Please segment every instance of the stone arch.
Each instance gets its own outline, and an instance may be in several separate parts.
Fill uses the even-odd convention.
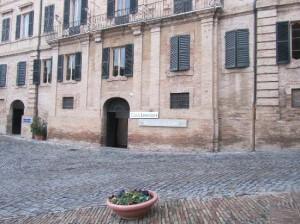
[[[22,130],[22,117],[24,114],[25,107],[24,103],[20,100],[15,100],[11,103],[7,123],[7,130],[8,134],[21,134]]]

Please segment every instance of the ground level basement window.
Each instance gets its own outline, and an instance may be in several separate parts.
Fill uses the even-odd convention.
[[[63,109],[73,109],[74,107],[74,97],[63,97],[63,100],[62,105]]]
[[[190,105],[189,104],[189,93],[185,92],[186,93],[171,93],[170,96],[170,108],[173,109],[188,109]]]
[[[297,108],[299,108],[300,106],[300,89],[292,89],[292,107]]]

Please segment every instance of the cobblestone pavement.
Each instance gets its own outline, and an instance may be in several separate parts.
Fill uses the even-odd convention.
[[[42,213],[59,212],[85,207],[95,207],[103,205],[106,197],[116,190],[124,188],[145,188],[157,191],[163,201],[171,199],[205,199],[209,198],[261,194],[268,192],[300,192],[300,151],[279,152],[233,153],[204,154],[198,153],[153,153],[130,151],[123,149],[98,148],[79,145],[68,145],[52,143],[40,143],[32,141],[27,141],[0,135],[0,218],[5,218],[13,216],[32,215],[37,215]]]
[[[300,193],[283,193],[273,195],[247,196],[228,198],[216,198],[204,201],[197,199],[189,199],[169,200],[155,205],[149,213],[144,217],[137,220],[127,221],[120,218],[105,207],[95,207],[78,209],[71,211],[38,215],[39,216],[0,219],[0,224],[79,224],[152,224],[241,224],[300,224]]]

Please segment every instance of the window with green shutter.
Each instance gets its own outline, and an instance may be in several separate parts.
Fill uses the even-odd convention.
[[[17,83],[16,81],[17,86],[21,86],[25,85],[26,77],[26,62],[19,62],[17,66]]]
[[[110,48],[104,48],[102,51],[102,79],[108,79],[109,77],[110,68],[109,70],[110,65]]]
[[[1,41],[4,42],[4,41],[8,41],[10,36],[10,18],[5,18],[7,19],[3,19],[2,24],[2,37]]]
[[[44,31],[45,33],[50,32],[52,32],[54,28],[53,26],[54,22],[54,10],[55,6],[54,5],[50,5],[45,7],[44,24]]]
[[[227,69],[238,68],[245,68],[249,67],[249,30],[247,29],[238,29],[240,30],[235,30],[227,32],[226,31],[225,38],[225,66]]]
[[[190,69],[190,35],[180,35],[182,36],[177,36],[171,37],[170,42],[170,70],[174,72],[179,71],[185,71]]]
[[[64,66],[64,55],[60,55],[58,56],[58,60],[57,75],[57,81],[59,82],[63,82]]]
[[[278,22],[276,26],[276,47],[277,55],[276,60],[277,58],[277,64],[286,64],[290,63],[290,27],[289,22]]]
[[[37,84],[36,85],[40,84],[40,80],[41,66],[41,60],[37,59],[35,61],[34,59],[33,68],[33,84]]]
[[[6,85],[6,81],[7,65],[5,64],[1,64],[0,67],[0,87],[5,87]]]

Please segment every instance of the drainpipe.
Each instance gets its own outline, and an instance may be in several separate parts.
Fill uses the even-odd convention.
[[[40,0],[39,18],[38,33],[38,38],[37,53],[37,60],[40,60],[40,54],[41,38],[42,22],[42,16],[43,4],[43,0]],[[39,84],[35,84],[35,101],[34,112],[34,116],[38,116],[38,109],[39,93]]]
[[[252,135],[252,149],[250,149],[254,152],[256,149],[256,132],[255,134],[256,128],[256,112],[257,94],[257,0],[255,0],[254,3],[253,9],[254,11],[254,68],[253,66],[254,72],[254,81],[253,104],[252,108],[253,112],[252,115],[253,113]]]

